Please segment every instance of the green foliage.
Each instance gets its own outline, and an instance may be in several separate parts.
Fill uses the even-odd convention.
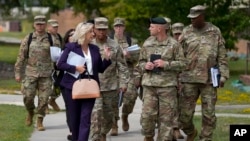
[[[149,22],[148,22],[150,17],[162,16],[167,17],[172,19],[172,23],[178,22],[182,22],[186,25],[190,24],[190,19],[187,18],[190,8],[195,5],[205,5],[208,7],[206,12],[207,20],[213,23],[220,28],[223,35],[226,41],[226,48],[230,49],[234,49],[234,44],[238,38],[250,39],[249,33],[245,30],[250,28],[250,7],[246,9],[230,9],[231,4],[233,0],[165,0],[51,0],[38,0],[41,6],[49,6],[51,12],[56,12],[67,7],[72,7],[76,13],[84,13],[88,19],[93,18],[97,16],[103,16],[108,17],[110,21],[110,25],[112,25],[113,19],[118,16],[121,17],[125,17],[127,21],[127,30],[132,33],[133,37],[137,38],[138,40],[142,42],[149,36],[148,32]],[[13,7],[24,7],[24,4],[31,5],[35,2],[31,0],[9,0],[5,2],[7,4],[0,4],[3,11],[7,11]]]
[[[33,131],[33,126],[27,127],[25,124],[26,111],[24,107],[12,105],[5,105],[1,104],[0,107],[0,137],[1,141],[27,141],[31,135],[31,134]]]
[[[60,10],[65,8],[67,6],[66,3],[68,1],[64,0],[39,0],[39,1],[41,5],[42,6],[47,7],[47,6],[51,8],[49,9],[51,13],[56,13]]]

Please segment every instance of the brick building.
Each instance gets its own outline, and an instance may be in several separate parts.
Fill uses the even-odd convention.
[[[58,12],[59,13],[54,13],[50,15],[51,20],[52,19],[54,19],[58,20],[59,24],[58,32],[62,35],[64,35],[67,31],[68,30],[72,28],[75,28],[77,24],[84,21],[85,20],[85,16],[82,14],[75,14],[73,10],[71,9],[65,9]]]

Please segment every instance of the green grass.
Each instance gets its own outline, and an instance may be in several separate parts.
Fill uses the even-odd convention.
[[[16,61],[19,50],[19,46],[17,45],[11,45],[13,46],[9,45],[1,45],[0,50],[0,60],[1,62],[5,62],[10,64],[14,64]]]
[[[21,84],[15,81],[14,77],[13,79],[5,80],[0,80],[0,93],[3,94],[12,94],[16,92],[14,91],[19,91],[21,87]]]
[[[229,61],[230,75],[230,77],[227,81],[224,87],[225,88],[219,88],[218,91],[218,99],[217,104],[226,104],[224,105],[231,104],[249,104],[250,102],[250,93],[244,92],[232,86],[232,82],[239,80],[240,75],[241,75],[245,74],[245,70],[246,60],[241,59],[237,61]]]
[[[0,140],[3,141],[28,141],[28,139],[31,135],[34,129],[34,127],[33,126],[29,127],[28,128],[25,124],[26,111],[25,108],[21,106],[7,105],[0,105]]]
[[[217,117],[217,122],[216,129],[214,131],[213,137],[213,141],[229,141],[229,137],[230,125],[233,124],[249,124],[249,118],[242,118],[222,117]],[[201,116],[195,116],[194,118],[194,122],[195,126],[197,129],[199,133],[198,134],[199,136],[199,134],[201,130]],[[198,136],[197,136],[195,140],[196,141],[198,141]]]
[[[238,109],[216,109],[216,113],[225,113],[240,114],[247,114],[245,115],[250,114],[250,108],[240,108]]]

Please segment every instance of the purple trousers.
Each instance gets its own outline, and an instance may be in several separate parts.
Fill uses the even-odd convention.
[[[68,101],[68,110],[70,118],[70,125],[72,128],[72,137],[73,141],[88,141],[90,129],[91,121],[91,115],[93,107],[94,107],[95,99],[81,99],[73,100],[72,97],[72,90],[70,89],[65,88],[65,95]]]

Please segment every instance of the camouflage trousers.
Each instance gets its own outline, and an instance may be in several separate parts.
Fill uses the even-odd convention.
[[[182,129],[185,133],[185,134],[189,135],[193,133],[195,128],[193,122],[193,116],[195,111],[196,103],[200,95],[201,99],[202,105],[201,104],[202,110],[202,124],[200,136],[200,141],[203,141],[212,140],[213,129],[214,130],[216,126],[215,106],[217,99],[217,92],[216,88],[212,87],[211,85],[205,84],[196,84],[184,83],[183,86],[182,93],[180,97],[180,110],[181,108],[180,117],[180,121],[182,125]]]
[[[22,82],[22,85],[21,90],[23,94],[24,97],[23,98],[24,104],[26,108],[27,111],[34,111],[35,107],[35,105],[34,100],[36,95],[38,95],[38,99],[37,112],[38,117],[44,117],[45,115],[45,110],[48,103],[48,97],[51,95],[52,91],[51,87],[52,83],[51,78],[49,77],[36,77],[26,76]]]
[[[123,95],[123,99],[122,114],[124,115],[128,115],[132,113],[134,108],[135,103],[138,95],[137,92],[137,90],[134,84],[133,83],[129,83],[128,86],[126,93]],[[116,109],[115,112],[114,119],[115,119],[113,124],[115,124],[117,121],[118,120],[120,119],[119,114],[119,106],[118,108],[114,108]]]
[[[158,135],[157,140],[159,141],[172,140],[173,138],[173,124],[174,126],[173,120],[175,116],[177,109],[176,102],[177,104],[177,91],[176,87],[159,87],[143,86],[143,104],[141,117],[142,135],[146,136],[147,137],[153,137],[155,134],[155,125],[158,120]]]
[[[177,114],[176,112],[174,119],[173,120],[173,128],[177,129],[181,129],[181,124],[179,120],[180,112],[180,99],[179,95],[180,95],[178,91],[178,93],[177,96],[178,94],[177,99],[177,105],[176,103],[177,107],[177,112],[176,110]]]
[[[110,130],[112,127],[112,123],[114,122],[115,118],[115,111],[117,111],[118,105],[118,92],[115,90],[111,91],[105,91],[101,92],[101,98],[97,98],[92,112],[91,119],[91,129],[90,138],[92,138],[92,140],[99,140],[102,134],[107,134]]]
[[[137,93],[137,89],[134,84],[135,83],[130,82],[129,84],[128,82],[128,87],[126,93],[124,95],[123,99],[122,114],[124,115],[128,115],[132,113],[133,111],[134,106],[138,95]]]
[[[133,111],[134,106],[138,95],[137,93],[137,89],[133,83],[131,81],[129,84],[128,82],[128,87],[126,92],[123,97],[123,101],[122,112],[123,115],[128,115],[132,113]],[[115,122],[120,119],[119,114],[119,106],[115,112]]]

